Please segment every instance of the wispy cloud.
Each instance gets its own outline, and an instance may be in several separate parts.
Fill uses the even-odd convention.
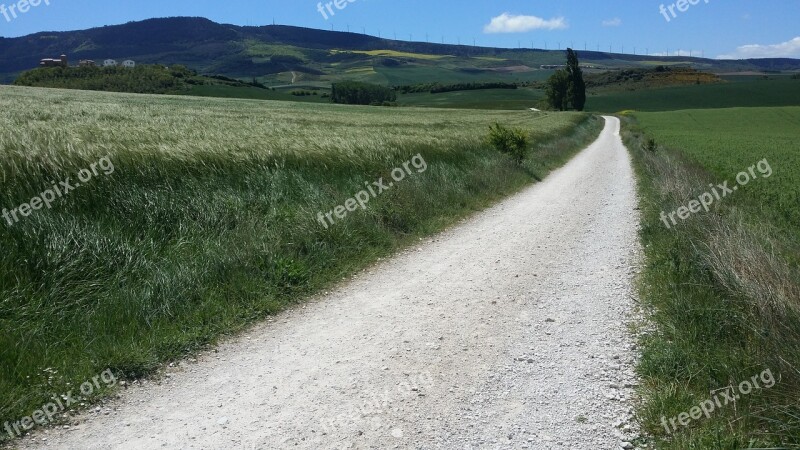
[[[619,18],[615,18],[611,19],[602,21],[602,26],[607,27],[617,27],[621,25],[623,21]]]
[[[733,53],[729,54],[719,55],[717,59],[740,59],[763,58],[795,58],[800,57],[800,35],[791,40],[783,43],[769,45],[751,44],[738,47]]]
[[[492,18],[489,24],[484,27],[484,33],[520,33],[535,30],[551,30],[566,29],[568,26],[566,21],[563,17],[559,17],[546,20],[536,16],[516,15],[511,15],[508,13],[504,13],[499,16]]]

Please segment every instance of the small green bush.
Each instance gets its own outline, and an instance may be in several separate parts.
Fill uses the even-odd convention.
[[[510,129],[503,126],[498,123],[496,123],[490,127],[489,142],[501,153],[509,154],[520,165],[527,154],[528,146],[528,138],[525,132],[519,129]]]
[[[642,143],[642,146],[643,150],[650,152],[655,152],[657,149],[657,144],[655,140],[651,138],[648,139]]]

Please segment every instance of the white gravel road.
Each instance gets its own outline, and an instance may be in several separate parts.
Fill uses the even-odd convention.
[[[540,183],[386,261],[381,262],[333,290],[220,345],[218,350],[170,368],[162,381],[134,384],[108,405],[79,416],[71,427],[41,431],[20,443],[24,448],[93,449],[568,449],[615,449],[635,436],[635,425],[629,423],[635,379],[632,369],[636,351],[626,323],[634,319],[635,298],[631,286],[638,260],[636,195],[631,163],[619,136],[619,120],[610,116],[598,141]]]

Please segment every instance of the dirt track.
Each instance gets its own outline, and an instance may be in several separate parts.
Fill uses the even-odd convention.
[[[373,267],[324,296],[284,314],[219,347],[219,351],[173,368],[163,382],[133,386],[104,410],[84,414],[78,427],[40,432],[24,442],[26,448],[109,449],[310,449],[333,448],[480,449],[615,448],[627,439],[622,432],[629,417],[634,351],[626,325],[634,303],[631,283],[638,254],[636,198],[630,160],[618,136],[619,120],[610,117],[599,140],[542,182],[395,257]]]

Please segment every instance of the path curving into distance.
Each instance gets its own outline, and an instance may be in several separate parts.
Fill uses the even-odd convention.
[[[623,444],[632,410],[635,348],[627,327],[634,310],[632,283],[638,258],[636,194],[630,158],[619,137],[619,119],[606,117],[606,127],[596,142],[542,181],[440,234],[370,268],[330,292],[278,316],[194,360],[180,363],[161,381],[133,385],[103,409],[82,414],[77,426],[41,431],[20,443],[24,448],[93,449],[538,449],[611,449]]]

